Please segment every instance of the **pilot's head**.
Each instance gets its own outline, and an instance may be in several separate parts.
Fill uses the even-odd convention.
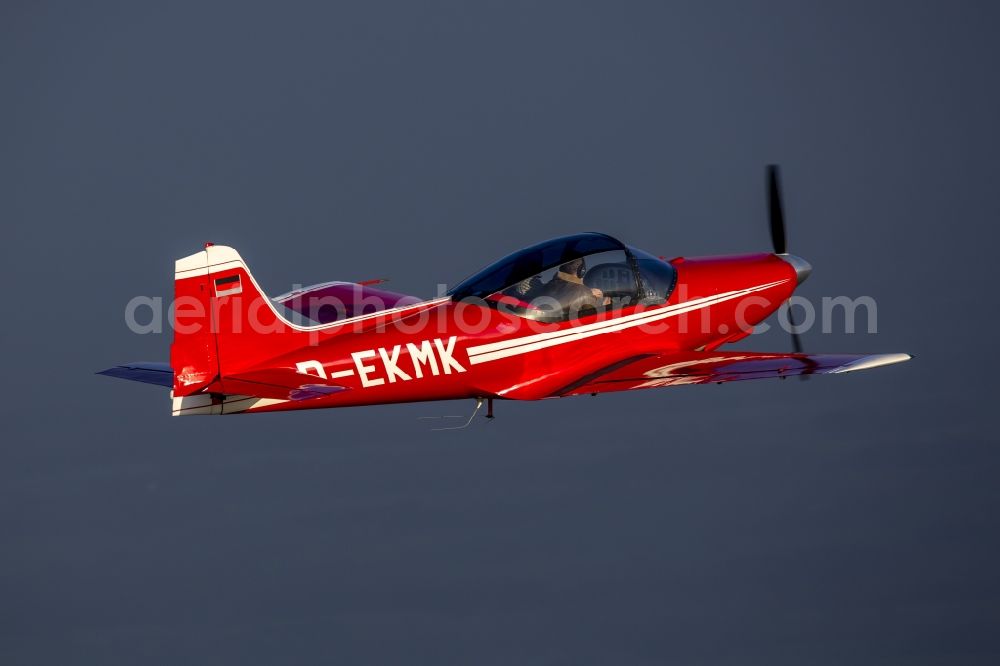
[[[576,258],[560,266],[559,271],[578,278],[582,278],[586,271],[586,266],[583,258]]]

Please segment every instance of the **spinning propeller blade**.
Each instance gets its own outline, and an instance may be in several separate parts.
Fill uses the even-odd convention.
[[[767,168],[767,199],[771,239],[775,254],[787,255],[787,242],[780,181],[779,166],[771,163]],[[803,347],[800,335],[793,317],[791,306],[788,305],[788,319],[792,329],[791,335],[793,350],[797,353],[803,353]],[[801,379],[807,379],[808,375],[802,374]],[[800,281],[805,278],[800,277]]]
[[[771,239],[775,254],[785,254],[787,251],[785,226],[779,178],[779,170],[777,165],[772,164],[767,166],[768,196],[768,205]]]

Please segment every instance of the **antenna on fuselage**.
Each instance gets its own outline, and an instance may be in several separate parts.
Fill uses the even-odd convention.
[[[476,398],[476,404],[473,411],[464,424],[455,426],[447,426],[431,428],[432,431],[459,430],[467,428],[472,422],[484,403],[484,398]],[[449,419],[461,419],[466,417],[454,415],[447,415],[443,416],[424,416],[418,417],[418,420]],[[493,419],[492,406],[492,399],[490,397],[487,418]]]

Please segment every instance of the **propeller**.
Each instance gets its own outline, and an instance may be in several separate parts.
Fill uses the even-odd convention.
[[[767,201],[771,239],[775,254],[787,255],[787,241],[781,189],[779,167],[775,164],[768,164],[767,169]],[[792,308],[788,304],[788,319],[792,330],[791,334],[792,346],[795,353],[803,353],[803,346],[796,322],[794,321]],[[809,375],[803,374],[801,379],[806,379]]]
[[[775,254],[783,254],[787,253],[786,235],[778,166],[770,163],[767,167],[768,204],[771,239]]]

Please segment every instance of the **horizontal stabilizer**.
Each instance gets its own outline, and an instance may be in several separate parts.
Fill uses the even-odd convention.
[[[818,374],[840,374],[903,362],[912,358],[907,354],[812,354],[790,353],[730,352],[677,352],[636,357],[629,362],[616,364],[586,376],[557,392],[556,396],[565,396],[682,385],[718,383],[743,380]]]
[[[327,324],[332,322],[414,304],[421,302],[425,299],[375,287],[386,280],[377,279],[358,283],[340,282],[328,282],[307,287],[274,297],[274,301],[289,310],[299,314],[318,324]]]
[[[112,377],[162,386],[169,388],[173,387],[174,373],[169,363],[161,362],[133,362],[103,370],[95,373]]]
[[[226,394],[241,394],[273,399],[299,401],[319,398],[346,390],[346,387],[327,383],[322,379],[314,375],[301,373],[289,368],[274,368],[223,376],[223,386]]]

